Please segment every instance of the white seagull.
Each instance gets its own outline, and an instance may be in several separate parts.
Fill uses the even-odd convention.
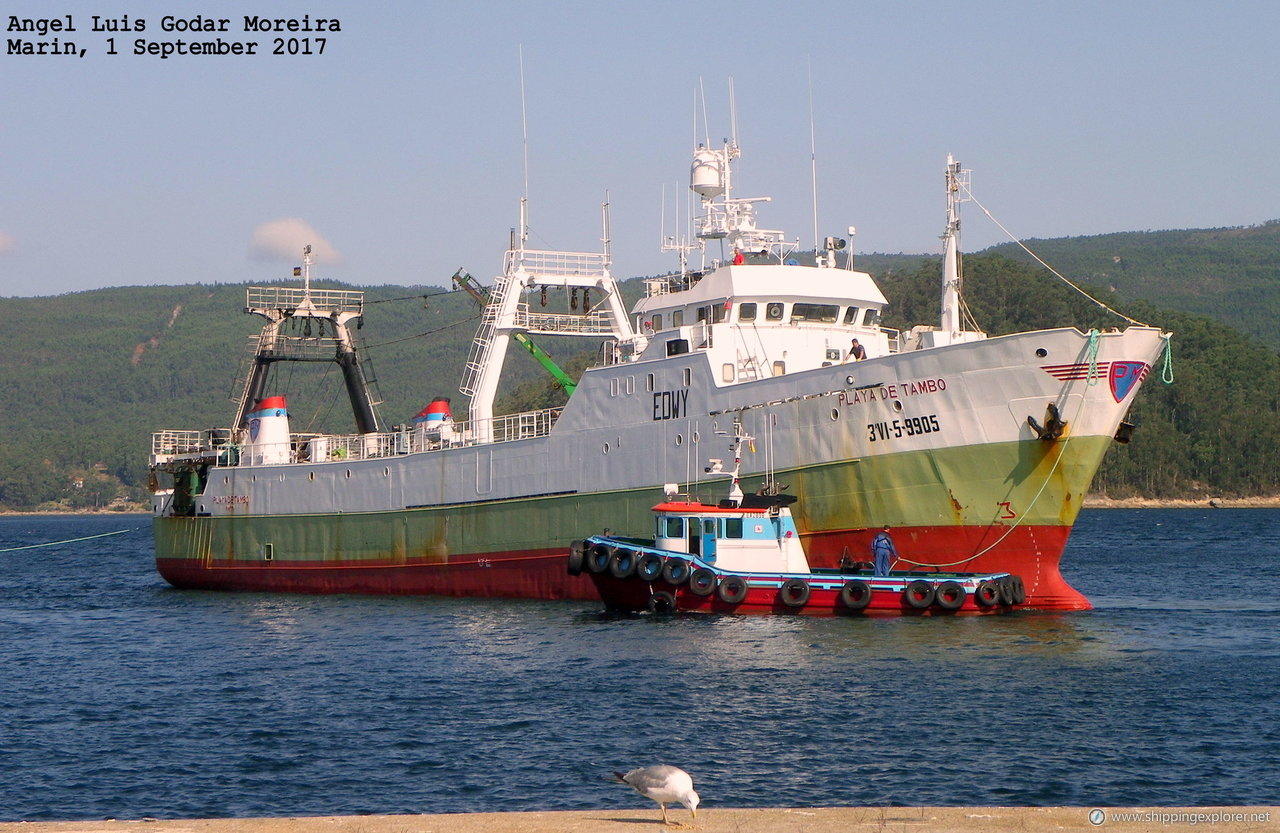
[[[655,765],[631,770],[626,773],[614,772],[617,781],[629,785],[642,795],[656,801],[662,810],[662,819],[664,824],[670,825],[666,812],[666,804],[679,803],[689,809],[696,821],[696,809],[701,799],[694,790],[692,778],[688,773],[676,767],[668,765]]]

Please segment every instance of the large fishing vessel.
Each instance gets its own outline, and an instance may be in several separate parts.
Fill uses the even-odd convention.
[[[350,327],[364,314],[361,292],[312,288],[308,255],[298,285],[248,288],[246,311],[267,319],[230,428],[158,432],[152,437],[153,523],[159,573],[179,588],[593,599],[589,577],[566,572],[567,540],[593,528],[619,536],[642,536],[651,529],[652,495],[669,483],[696,494],[704,466],[735,424],[759,439],[742,462],[746,489],[763,489],[767,471],[804,496],[793,518],[814,569],[864,557],[875,532],[891,524],[902,564],[948,572],[1016,574],[1024,582],[1027,607],[1084,610],[1090,603],[1059,574],[1060,558],[1090,482],[1111,442],[1127,439],[1126,413],[1170,336],[1147,325],[1103,332],[1064,328],[988,337],[969,321],[962,302],[958,207],[968,192],[967,172],[949,156],[946,169],[947,208],[939,322],[897,332],[880,324],[887,301],[872,277],[838,256],[845,241],[830,237],[807,259],[780,232],[757,225],[758,198],[736,197],[731,169],[740,149],[730,141],[695,151],[690,184],[702,203],[690,237],[669,240],[681,254],[680,271],[645,281],[645,294],[627,314],[608,253],[548,251],[528,248],[524,215],[491,290],[458,275],[485,307],[459,389],[471,399],[466,420],[453,421],[443,399],[428,406],[411,427],[383,429],[369,394]],[[493,404],[511,341],[540,354],[530,335],[580,336],[602,344],[596,364],[565,385],[570,394],[563,408],[497,415]],[[352,435],[305,434],[291,431],[286,400],[271,389],[271,368],[281,361],[333,360],[342,368],[356,423]],[[298,322],[314,323],[321,336],[296,336]]]

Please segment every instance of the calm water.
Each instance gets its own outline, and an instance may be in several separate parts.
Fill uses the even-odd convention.
[[[1280,510],[1100,510],[1085,511],[1069,546],[1065,572],[1099,607],[1094,613],[946,619],[834,620],[774,618],[607,616],[590,604],[221,594],[170,590],[153,571],[146,518],[0,518],[0,549],[130,528],[124,535],[0,555],[0,820],[396,813],[641,807],[645,801],[603,779],[609,771],[665,760],[694,772],[706,807],[857,804],[1184,805],[1280,803]]]

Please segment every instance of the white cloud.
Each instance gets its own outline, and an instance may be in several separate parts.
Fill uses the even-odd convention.
[[[17,241],[13,236],[1,231],[0,232],[0,254],[8,254],[17,251]]]
[[[260,224],[254,231],[250,244],[250,255],[256,259],[294,263],[300,261],[303,249],[307,245],[311,245],[314,259],[318,263],[335,263],[341,261],[341,255],[333,246],[307,223],[299,218],[282,218]]]

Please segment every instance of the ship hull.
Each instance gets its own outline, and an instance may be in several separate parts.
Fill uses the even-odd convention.
[[[761,446],[743,457],[743,489],[754,490],[770,472],[800,498],[793,514],[813,567],[835,567],[842,556],[865,557],[875,531],[889,523],[905,568],[1014,573],[1025,582],[1028,608],[1086,610],[1090,603],[1060,575],[1059,562],[1085,494],[1118,426],[1164,343],[1158,330],[1137,327],[1099,336],[1068,329],[1027,333],[952,347],[907,353],[728,386],[695,354],[589,370],[551,431],[536,437],[353,460],[211,467],[190,517],[178,516],[158,494],[154,522],[158,570],[177,587],[329,593],[366,593],[594,599],[591,583],[564,571],[568,541],[608,530],[622,537],[652,537],[652,507],[667,482],[712,494],[724,484],[701,474],[707,457],[724,455],[723,433],[739,421]],[[1028,421],[1043,420],[1049,402],[1058,407],[1067,426],[1054,438],[1041,438]],[[1124,384],[1117,387],[1115,367],[1124,369]]]

